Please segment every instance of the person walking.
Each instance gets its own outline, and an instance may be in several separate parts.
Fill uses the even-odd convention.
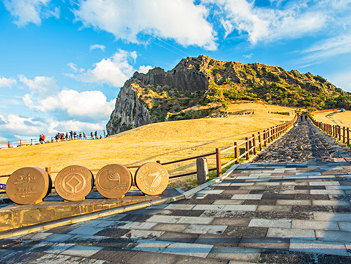
[[[95,133],[95,138],[98,139],[98,135],[96,130]]]
[[[83,132],[84,139],[87,140],[87,136],[85,132]]]

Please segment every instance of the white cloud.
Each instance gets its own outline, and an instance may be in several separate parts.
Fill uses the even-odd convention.
[[[252,57],[253,53],[251,53],[247,55],[243,55],[244,58],[248,58],[248,59]]]
[[[73,90],[61,90],[58,94],[54,96],[50,96],[38,101],[38,103],[33,103],[30,95],[26,94],[23,98],[25,105],[43,112],[52,111],[59,109],[67,112],[69,116],[82,117],[89,117],[95,119],[107,118],[111,113],[114,108],[115,103],[115,99],[108,101],[105,95],[100,91],[88,91],[80,92]]]
[[[60,12],[60,8],[48,6],[51,0],[3,0],[6,8],[11,14],[15,19],[14,23],[20,27],[25,25],[29,23],[33,23],[40,26],[43,16],[45,18],[53,16],[59,19]]]
[[[138,71],[139,73],[143,73],[146,74],[151,68],[152,70],[152,66],[148,66],[150,65],[146,66],[140,66]]]
[[[166,39],[173,39],[183,46],[196,45],[209,50],[216,50],[215,36],[216,34],[211,25],[206,19],[208,15],[208,10],[202,5],[195,5],[193,0],[136,0],[132,1],[118,0],[102,1],[104,0],[81,0],[79,3],[79,8],[74,11],[76,21],[81,21],[85,27],[92,27],[112,33],[118,39],[122,39],[134,43],[145,43],[141,36],[147,36],[158,37]]]
[[[70,68],[72,71],[77,72],[82,72],[86,69],[82,68],[78,69],[76,64],[70,62],[70,63],[67,64]]]
[[[58,89],[55,79],[51,77],[39,76],[35,77],[33,80],[29,79],[22,75],[18,75],[20,81],[28,86],[32,93],[32,94],[37,93],[41,97],[43,97],[48,95],[57,93]]]
[[[310,10],[305,7],[304,1],[288,5],[284,9],[261,7],[256,7],[254,1],[240,0],[202,0],[202,4],[213,4],[218,6],[220,10],[214,14],[220,17],[220,21],[225,31],[225,38],[236,29],[240,35],[247,34],[250,42],[254,44],[260,41],[265,41],[270,42],[282,39],[286,39],[297,38],[307,34],[314,33],[325,26],[327,18],[323,11],[314,10]],[[275,1],[271,3],[278,5],[281,3]]]
[[[17,81],[15,79],[11,78],[0,77],[0,87],[6,87],[11,88],[12,86],[17,84]]]
[[[77,121],[70,120],[66,121],[58,121],[52,120],[50,121],[49,122],[48,133],[51,134],[55,134],[59,132],[74,131],[85,131],[88,135],[88,131],[92,131],[103,130],[105,129],[105,123],[92,123]]]
[[[1,134],[5,134],[5,133],[14,135],[17,134],[24,136],[38,135],[44,131],[46,127],[46,124],[42,122],[38,121],[34,121],[33,118],[23,117],[14,114],[10,114],[6,117],[0,115],[0,118],[2,122],[0,124],[0,130]]]
[[[94,64],[94,68],[81,73],[76,75],[72,74],[65,74],[65,75],[80,81],[85,82],[93,82],[101,84],[105,83],[115,87],[121,87],[124,83],[135,71],[135,70],[131,64],[136,62],[137,54],[135,51],[130,52],[122,50],[120,50],[108,59],[103,59],[99,62]],[[151,66],[140,66],[140,70],[144,71],[151,68]]]
[[[102,49],[100,50],[104,51],[105,47],[104,45],[96,44],[92,45],[90,45],[90,51],[94,50],[95,49]]]

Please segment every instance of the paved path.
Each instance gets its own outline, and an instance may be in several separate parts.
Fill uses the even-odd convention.
[[[345,144],[337,144],[334,139],[328,136],[317,128],[312,125],[310,121],[298,119],[298,121],[292,129],[287,132],[284,136],[279,139],[259,154],[254,160],[255,163],[293,162],[320,162],[341,161],[345,161],[344,158],[345,158],[351,161],[351,153]]]
[[[348,157],[338,157],[342,162],[268,163],[254,163],[242,165],[223,181],[215,184],[187,199],[170,204],[166,204],[71,225],[65,226],[14,238],[1,240],[0,263],[166,263],[329,263],[351,263],[351,163],[347,162]],[[299,129],[311,129],[302,124]],[[333,144],[334,150],[339,146]],[[316,157],[308,156],[310,160]]]

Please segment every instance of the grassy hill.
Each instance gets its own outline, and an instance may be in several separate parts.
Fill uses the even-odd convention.
[[[60,142],[41,145],[0,150],[0,174],[10,174],[17,169],[28,166],[45,167],[51,167],[53,171],[58,171],[69,165],[83,165],[90,169],[99,169],[105,165],[115,163],[126,165],[140,165],[148,161],[162,160],[161,162],[169,161],[214,151],[217,146],[221,148],[232,146],[234,141],[241,140],[246,136],[284,121],[291,120],[293,116],[268,113],[280,111],[293,112],[292,108],[253,103],[243,103],[239,104],[231,104],[228,108],[231,112],[250,111],[255,110],[254,115],[233,115],[227,118],[207,118],[192,120],[173,121],[151,124],[140,127],[99,140],[89,140]],[[167,170],[172,174],[194,170],[194,161],[166,166]],[[213,158],[209,160],[211,164],[216,164]],[[1,178],[0,183],[4,183],[5,179]],[[96,174],[97,170],[92,172]],[[52,176],[55,178],[55,172]]]

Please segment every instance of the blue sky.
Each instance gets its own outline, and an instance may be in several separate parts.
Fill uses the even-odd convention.
[[[33,138],[43,133],[49,136],[71,130],[87,132],[104,129],[111,113],[120,87],[136,71],[145,72],[156,65],[170,71],[183,57],[205,54],[218,60],[248,63],[256,62],[280,66],[288,70],[296,69],[303,73],[309,72],[320,75],[346,91],[351,91],[351,0],[296,0],[292,1],[276,0],[132,0],[0,0],[0,141]]]

